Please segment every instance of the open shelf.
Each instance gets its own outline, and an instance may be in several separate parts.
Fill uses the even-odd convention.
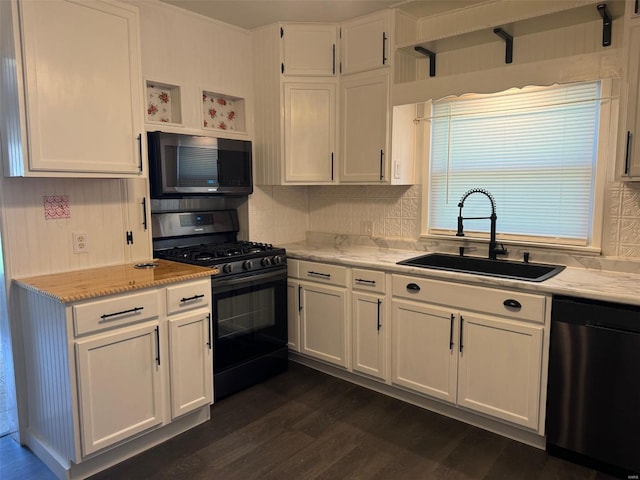
[[[612,27],[610,20],[608,28],[603,17],[602,9],[597,6],[601,4],[606,4],[606,11],[611,21],[624,15],[624,2],[620,0],[611,0],[609,1],[589,2],[575,7],[526,18],[519,18],[515,15],[507,21],[499,22],[469,31],[459,32],[453,35],[435,36],[397,45],[397,49],[419,58],[424,58],[427,52],[436,54],[504,40],[493,30],[497,28],[513,38],[599,20],[603,20],[603,38],[605,30]]]

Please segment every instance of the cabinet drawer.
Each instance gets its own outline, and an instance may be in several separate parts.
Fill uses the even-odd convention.
[[[299,265],[300,261],[295,259],[287,259],[287,274],[289,278],[299,278]]]
[[[209,279],[167,287],[166,292],[166,302],[167,314],[169,315],[201,307],[208,307],[210,303],[211,287],[211,281]]]
[[[303,261],[299,261],[299,278],[333,285],[347,287],[347,268],[339,266]]]
[[[544,323],[546,302],[546,296],[506,290],[459,284],[403,275],[393,275],[392,286],[393,296],[452,307],[453,310],[470,310],[540,323]]]
[[[385,276],[384,272],[361,269],[354,269],[352,271],[352,289],[381,293],[385,293]]]
[[[73,306],[74,331],[76,336],[148,320],[158,318],[158,307],[159,295],[157,289],[134,294],[130,294],[107,298],[107,299],[79,304]]]

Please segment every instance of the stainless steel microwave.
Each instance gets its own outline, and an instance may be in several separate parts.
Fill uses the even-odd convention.
[[[253,190],[252,177],[252,146],[251,141],[160,132],[148,132],[148,146],[150,189],[152,198],[176,198],[194,196],[230,195],[238,196],[251,194]]]

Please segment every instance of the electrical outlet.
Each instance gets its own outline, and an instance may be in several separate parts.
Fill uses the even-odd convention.
[[[83,253],[88,253],[88,238],[86,233],[80,232],[73,232],[73,249],[74,253],[78,254]]]
[[[361,220],[361,227],[360,229],[361,235],[368,235],[368,236],[372,235],[372,221],[367,221],[363,220],[362,222]]]

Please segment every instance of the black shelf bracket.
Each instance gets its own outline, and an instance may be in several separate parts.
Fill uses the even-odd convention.
[[[612,29],[612,19],[607,9],[607,5],[604,3],[597,5],[597,9],[600,14],[602,18],[603,24],[603,31],[602,46],[606,47],[611,45]]]
[[[494,28],[493,32],[505,41],[505,64],[511,64],[513,60],[513,37],[501,28]]]
[[[430,68],[429,69],[429,76],[433,78],[436,74],[436,53],[433,52],[423,47],[419,46],[415,46],[414,49],[417,52],[429,57]]]

